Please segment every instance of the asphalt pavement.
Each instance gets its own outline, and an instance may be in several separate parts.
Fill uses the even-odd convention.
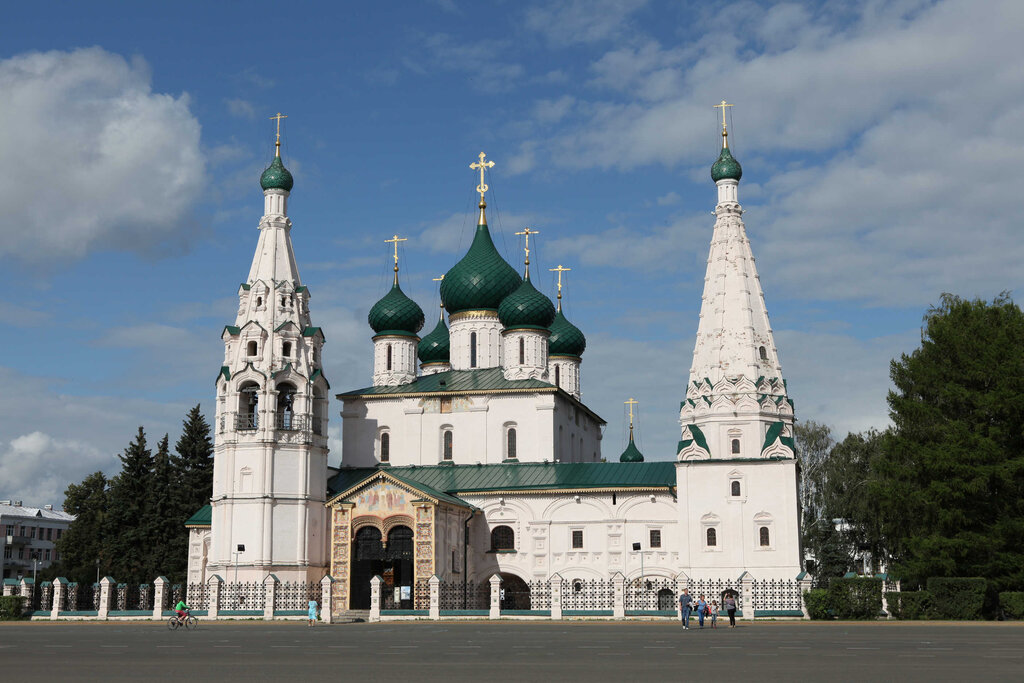
[[[588,681],[686,681],[714,677],[731,681],[849,681],[1024,680],[1024,623],[825,623],[791,622],[741,623],[740,627],[683,631],[676,622],[521,622],[513,621],[357,623],[309,628],[304,622],[202,622],[197,631],[169,631],[164,624],[152,622],[0,622],[0,669],[5,680],[58,681],[104,680],[251,681],[327,678],[362,681]]]

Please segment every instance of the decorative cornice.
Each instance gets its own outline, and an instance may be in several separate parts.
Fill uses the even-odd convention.
[[[456,313],[450,314],[449,319],[449,327],[453,324],[464,320],[483,319],[498,321],[497,309],[480,309],[478,310],[469,310]]]

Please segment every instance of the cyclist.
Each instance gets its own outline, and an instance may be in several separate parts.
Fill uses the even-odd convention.
[[[175,609],[179,623],[184,623],[190,609],[183,600],[179,600],[175,607]]]

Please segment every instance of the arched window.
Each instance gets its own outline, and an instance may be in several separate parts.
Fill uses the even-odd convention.
[[[740,454],[741,450],[740,449],[740,439],[732,439],[731,444],[731,450],[732,454]]]
[[[292,352],[292,344],[289,340],[282,343],[282,355],[285,357],[290,357]]]
[[[446,430],[443,434],[443,459],[450,462],[453,458],[453,432],[450,430]]]
[[[470,335],[470,367],[473,368],[477,367],[477,333],[473,331]]]
[[[738,498],[741,494],[741,483],[737,480],[731,481],[731,495]]]
[[[759,350],[760,359],[764,361],[768,360],[767,352],[765,346],[761,346],[760,345]]]
[[[506,446],[507,448],[506,459],[517,459],[517,433],[515,427],[510,427],[507,431]]]
[[[237,416],[236,428],[240,430],[252,430],[258,428],[258,410],[259,386],[254,382],[245,382],[239,389],[239,402]]]
[[[521,337],[519,339],[519,364],[524,366],[525,362],[525,339]]]
[[[707,528],[706,533],[706,543],[708,547],[717,547],[717,532],[715,528]]]
[[[256,302],[257,307],[261,307],[263,303],[262,297],[257,297]]]
[[[386,347],[386,370],[390,371],[392,368],[392,347],[389,343]]]
[[[247,356],[253,356],[257,355],[258,346],[256,341],[249,341],[247,344]]]
[[[380,436],[380,462],[384,463],[390,461],[390,434],[387,432],[383,432]]]
[[[759,538],[761,547],[770,547],[770,534],[769,527],[765,526],[761,526],[759,530]]]
[[[514,532],[511,527],[502,525],[494,528],[491,534],[491,551],[498,551],[515,550],[514,536]]]
[[[294,415],[294,401],[296,390],[295,386],[290,383],[283,383],[277,386],[278,393],[277,404],[277,423],[276,428],[283,430],[292,430],[297,428],[297,422]]]
[[[556,387],[560,387],[560,367],[559,365],[555,365],[555,385]]]
[[[314,434],[322,436],[326,433],[326,415],[327,401],[324,397],[323,391],[319,388],[314,388],[313,393],[313,419],[312,430]]]

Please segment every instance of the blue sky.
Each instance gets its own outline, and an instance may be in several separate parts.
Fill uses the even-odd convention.
[[[511,263],[521,263],[521,228],[540,229],[532,255],[538,286],[554,297],[553,266],[567,265],[566,313],[589,337],[583,368],[583,399],[608,420],[603,453],[614,459],[625,445],[624,400],[634,395],[640,402],[639,443],[649,459],[671,459],[695,334],[716,196],[708,173],[720,143],[715,102],[733,101],[731,144],[744,169],[740,197],[797,417],[830,423],[839,432],[885,426],[889,360],[919,343],[921,315],[945,291],[986,298],[1020,286],[1023,249],[1017,203],[1024,159],[1023,7],[1014,2],[696,3],[617,0],[477,3],[450,1],[396,3],[23,3],[7,8],[0,32],[0,283],[6,295],[0,301],[0,497],[60,503],[65,485],[97,469],[116,471],[116,456],[142,423],[154,441],[167,431],[175,440],[186,409],[199,402],[212,420],[213,379],[223,357],[219,331],[234,318],[236,285],[247,275],[262,206],[258,176],[273,154],[272,113],[285,112],[283,155],[296,180],[290,207],[294,245],[316,323],[325,329],[327,377],[338,392],[370,383],[371,347],[366,312],[391,281],[387,236],[402,234],[402,285],[431,316],[437,305],[436,278],[459,259],[473,232],[476,177],[468,167],[482,149],[494,160],[489,213],[497,245]]]

